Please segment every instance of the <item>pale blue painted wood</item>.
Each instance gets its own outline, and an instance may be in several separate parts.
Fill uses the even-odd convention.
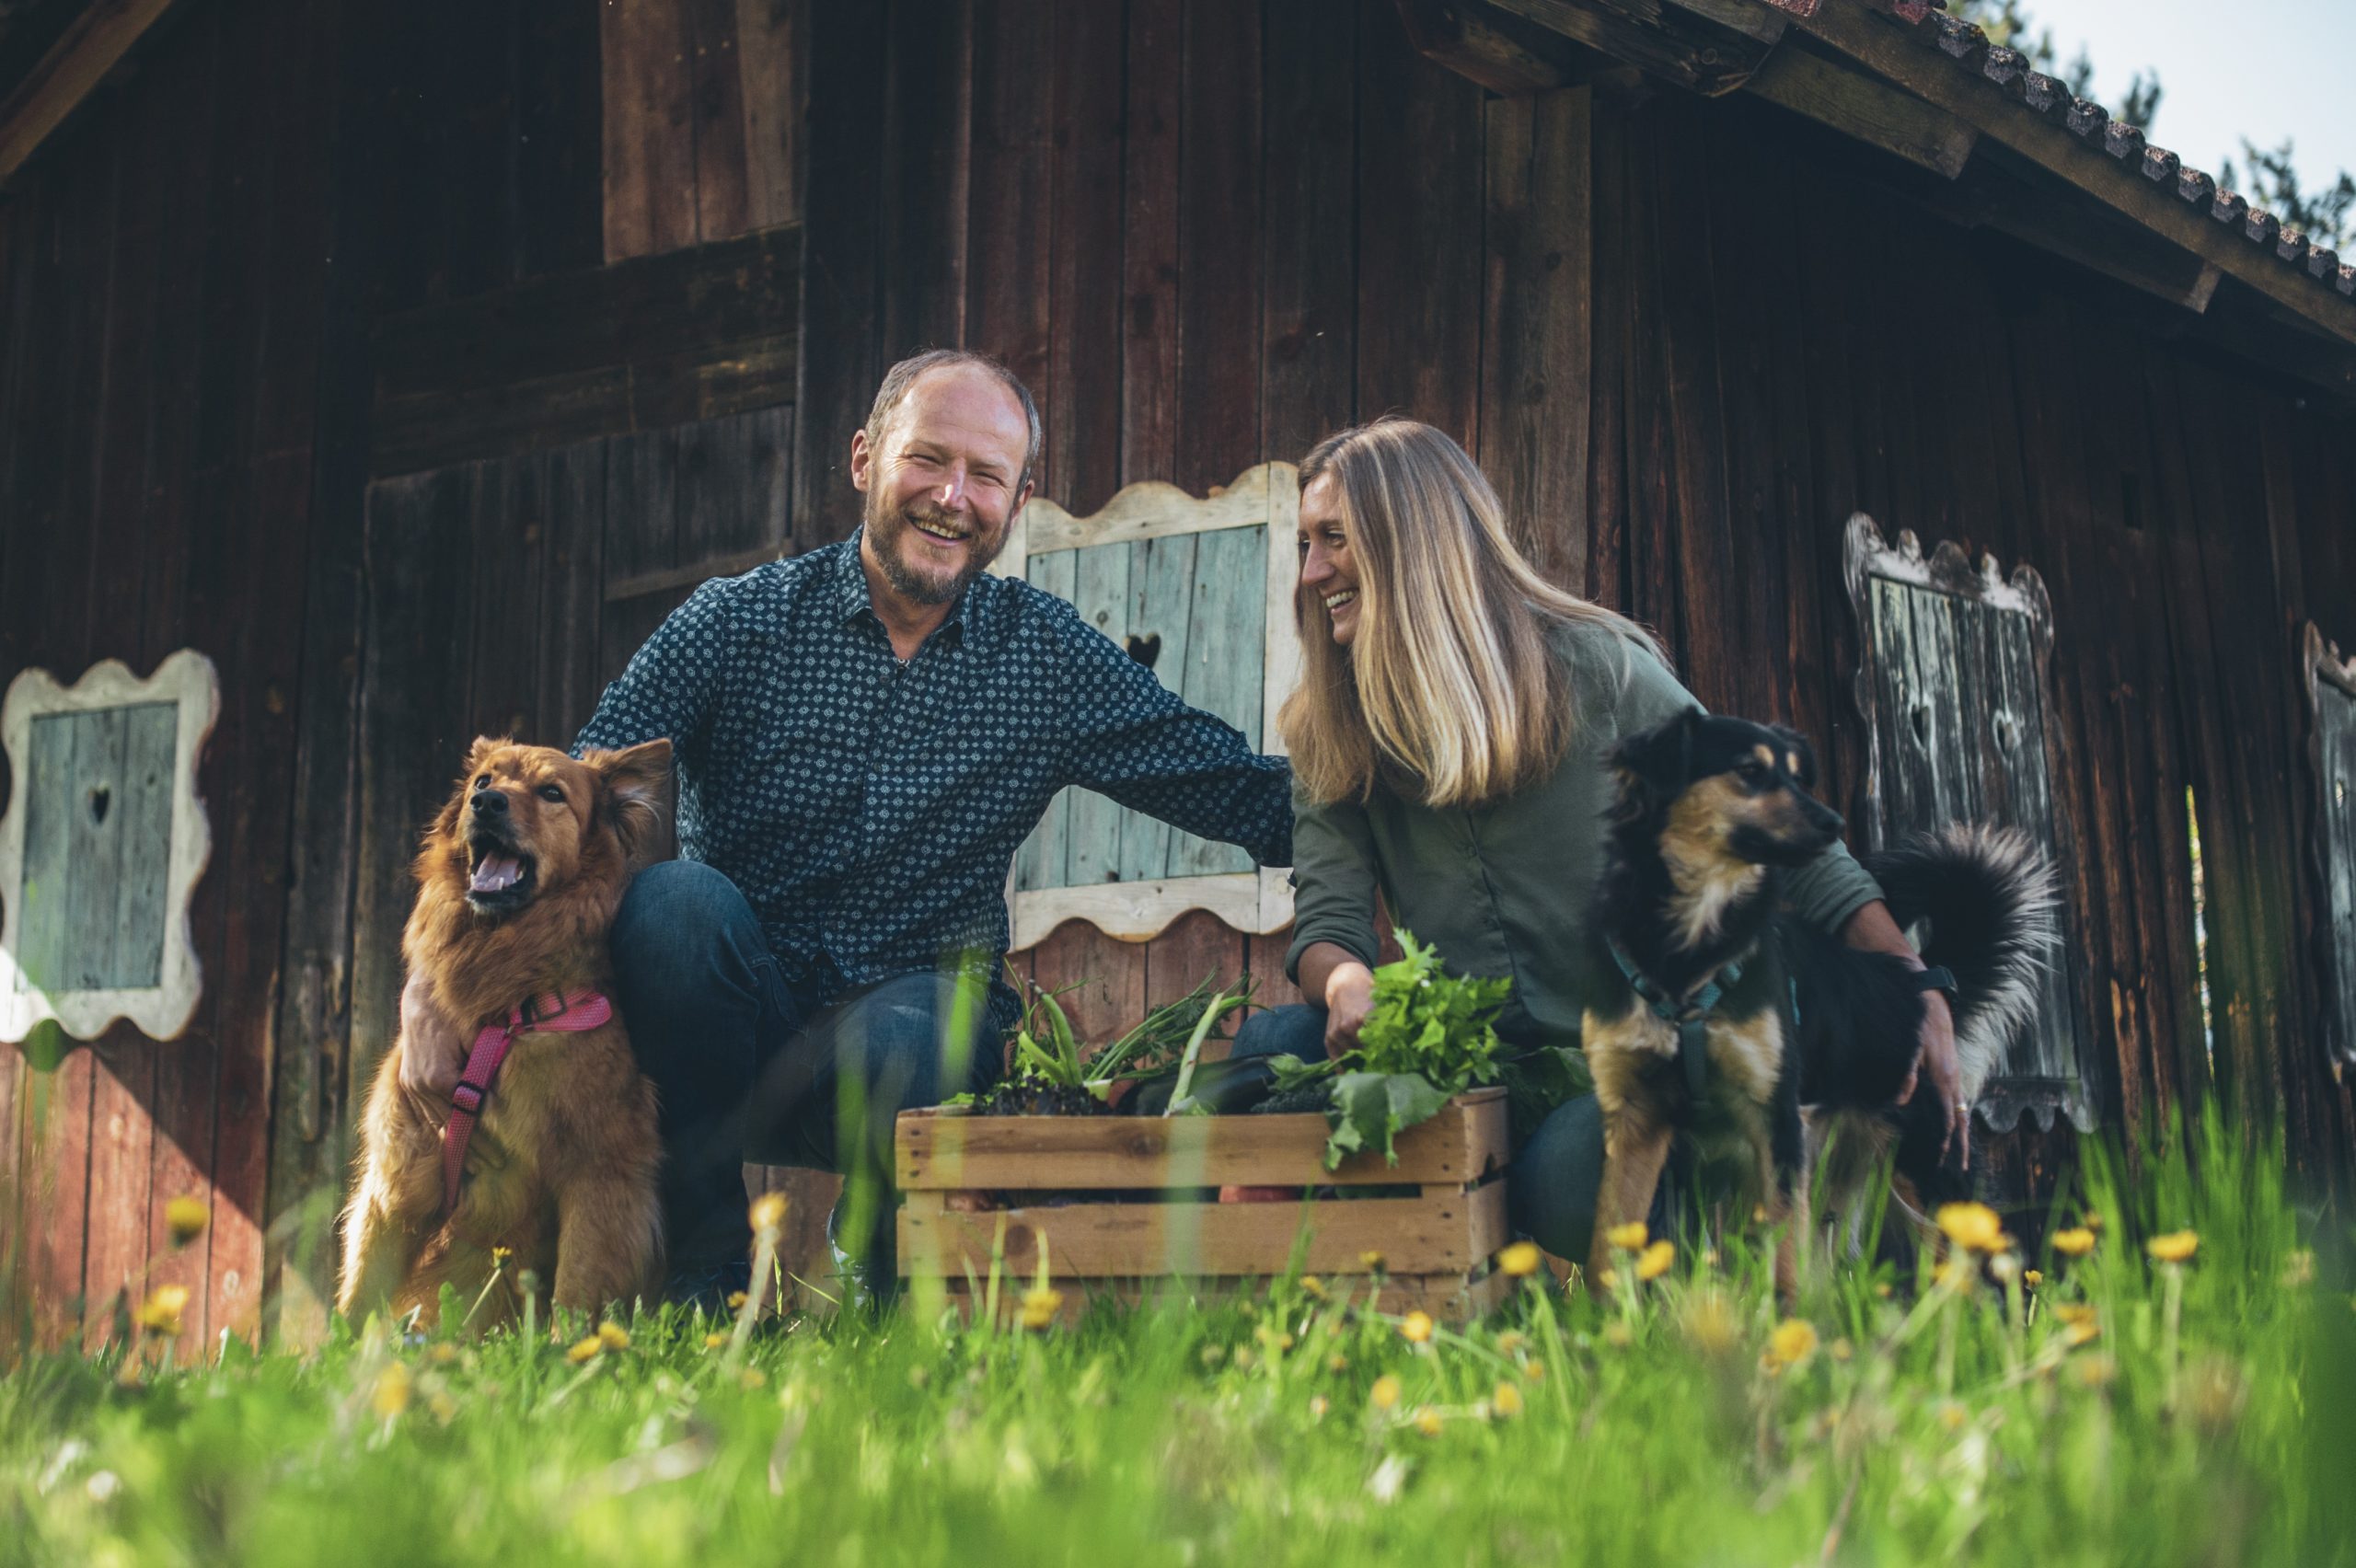
[[[1086,886],[1119,880],[1123,808],[1101,794],[1086,790],[1073,794],[1067,823],[1065,886]],[[1132,546],[1123,543],[1088,547],[1079,550],[1072,602],[1084,623],[1120,643],[1126,634],[1131,615]]]
[[[149,987],[161,984],[165,875],[169,861],[172,773],[179,709],[174,703],[144,703],[35,718],[29,727],[27,839],[19,961],[32,985],[51,992]]]
[[[1134,609],[1123,640],[1159,638],[1152,667],[1162,685],[1176,691],[1178,673],[1186,668],[1199,540],[1207,536],[1184,535],[1136,542],[1130,548]],[[1118,870],[1123,881],[1152,880],[1166,876],[1174,830],[1150,814],[1126,810],[1121,814]]]
[[[1220,530],[1198,536],[1190,633],[1183,669],[1166,671],[1164,677],[1189,704],[1217,715],[1240,729],[1255,750],[1261,745],[1267,546],[1265,526]],[[1167,875],[1207,875],[1252,870],[1253,865],[1246,850],[1175,832],[1172,834]]]
[[[1049,803],[1038,824],[1018,851],[1016,865],[1016,886],[1019,892],[1066,886],[1068,824],[1074,790],[1059,791]],[[1076,550],[1057,550],[1031,557],[1022,574],[1033,585],[1068,601],[1072,598],[1076,577]]]

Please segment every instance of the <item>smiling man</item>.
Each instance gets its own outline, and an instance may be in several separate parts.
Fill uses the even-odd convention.
[[[1009,936],[1004,892],[1011,859],[1058,789],[1084,785],[1195,835],[1242,845],[1264,865],[1289,862],[1289,769],[1216,717],[1187,707],[1065,602],[1022,582],[984,575],[1031,492],[1041,441],[1035,405],[1017,377],[984,355],[937,350],[892,367],[849,455],[863,525],[850,539],[704,585],[654,633],[605,695],[576,746],[615,748],[664,735],[676,750],[678,855],[641,872],[613,927],[618,999],[642,1067],[659,1088],[666,1159],[664,1199],[676,1274],[745,1257],[744,1160],[833,1168],[853,1178],[847,1205],[878,1265],[888,1259],[890,1214],[882,1202],[896,1112],[987,1083],[999,1070],[997,1043],[1020,1008],[999,971]],[[458,1030],[444,1027],[448,1052],[423,1054],[418,1090],[445,1098],[462,1051]],[[422,996],[404,996],[404,1028],[430,1027]]]

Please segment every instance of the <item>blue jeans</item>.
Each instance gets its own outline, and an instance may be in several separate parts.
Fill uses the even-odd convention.
[[[1554,1108],[1527,1142],[1515,1151],[1507,1176],[1510,1224],[1553,1254],[1583,1264],[1588,1257],[1605,1149],[1600,1105],[1590,1093]],[[1296,1003],[1256,1013],[1238,1031],[1232,1053],[1234,1058],[1289,1055],[1310,1062],[1324,1060],[1325,1009]]]
[[[889,1255],[893,1124],[898,1111],[993,1082],[999,1067],[987,984],[957,980],[953,974],[905,974],[851,990],[772,953],[745,897],[722,873],[696,861],[656,863],[636,877],[618,913],[611,938],[618,1001],[641,1069],[657,1085],[664,1147],[663,1202],[673,1267],[684,1271],[744,1257],[750,1238],[741,1166],[747,1161],[836,1170],[846,1176],[847,1251]]]

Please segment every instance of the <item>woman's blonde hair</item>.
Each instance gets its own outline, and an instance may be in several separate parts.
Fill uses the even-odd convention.
[[[1627,618],[1551,584],[1533,569],[1510,537],[1498,496],[1475,464],[1449,436],[1419,421],[1388,418],[1326,437],[1299,466],[1300,490],[1331,475],[1359,587],[1357,630],[1346,649],[1333,642],[1329,613],[1312,592],[1296,594],[1295,617],[1303,650],[1303,682],[1283,705],[1279,721],[1297,778],[1308,798],[1320,802],[1369,796],[1378,777],[1430,807],[1465,806],[1502,797],[1546,775],[1559,763],[1575,727],[1569,671],[1548,646],[1548,632],[1559,623],[1584,623],[1617,633],[1626,655],[1662,656],[1651,635]]]

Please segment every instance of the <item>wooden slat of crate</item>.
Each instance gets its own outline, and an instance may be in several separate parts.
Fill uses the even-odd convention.
[[[1420,1309],[1443,1321],[1460,1324],[1485,1316],[1509,1298],[1518,1282],[1511,1276],[1494,1271],[1476,1278],[1465,1274],[1387,1276],[1373,1302],[1379,1311],[1394,1315]],[[1209,1302],[1258,1294],[1266,1283],[1260,1277],[1179,1280],[1168,1278],[1124,1279],[1078,1279],[1057,1276],[1053,1283],[1063,1297],[1057,1317],[1066,1327],[1076,1323],[1092,1305],[1105,1301],[1138,1307],[1173,1300]],[[1002,1325],[1011,1323],[1031,1279],[1011,1274],[1001,1276],[997,1313]],[[1325,1280],[1329,1298],[1347,1298],[1362,1306],[1369,1300],[1370,1278],[1359,1274]],[[970,1293],[963,1277],[950,1281],[946,1300],[970,1320],[983,1297]]]
[[[1301,1203],[1108,1203],[968,1213],[948,1211],[939,1193],[911,1193],[899,1216],[899,1254],[905,1264],[957,1277],[967,1268],[986,1274],[1001,1219],[1004,1223],[1004,1270],[1027,1278],[1036,1267],[1039,1234],[1045,1232],[1051,1271],[1080,1278],[1269,1274],[1285,1268],[1304,1228],[1309,1232],[1304,1269],[1318,1274],[1359,1273],[1365,1252],[1380,1252],[1393,1272],[1421,1274],[1463,1273],[1480,1266],[1508,1240],[1504,1183],[1494,1182],[1469,1191],[1460,1186],[1427,1188],[1415,1197],[1342,1199]]]
[[[898,1187],[905,1193],[930,1190],[1164,1189],[1227,1184],[1274,1185],[1368,1184],[1461,1185],[1478,1182],[1507,1158],[1507,1106],[1503,1090],[1488,1089],[1458,1097],[1440,1114],[1398,1136],[1396,1165],[1387,1165],[1380,1154],[1357,1155],[1331,1172],[1323,1167],[1324,1121],[1317,1114],[1216,1117],[1002,1117],[907,1113],[898,1119],[895,1139]]]

